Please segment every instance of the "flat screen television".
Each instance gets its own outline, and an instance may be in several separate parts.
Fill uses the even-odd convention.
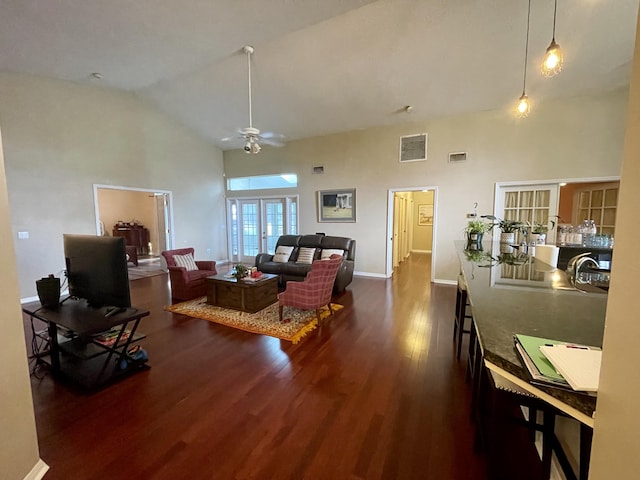
[[[124,238],[73,234],[63,234],[64,251],[69,291],[70,296],[86,300],[89,306],[97,308],[104,307],[115,307],[109,310],[115,312],[131,306],[127,263]]]

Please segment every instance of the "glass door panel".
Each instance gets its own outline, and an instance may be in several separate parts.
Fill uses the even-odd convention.
[[[279,237],[284,234],[296,234],[298,222],[297,213],[298,196],[289,197],[238,199],[227,199],[227,209],[229,227],[228,242],[231,262],[253,265],[255,261],[255,256],[259,253],[275,253],[275,246]]]

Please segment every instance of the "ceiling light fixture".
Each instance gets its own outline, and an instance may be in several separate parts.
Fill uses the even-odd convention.
[[[530,112],[531,108],[531,104],[526,94],[526,76],[528,56],[529,30],[530,22],[531,0],[529,0],[528,5],[527,27],[526,34],[525,56],[524,61],[523,88],[522,94],[518,101],[516,109],[516,115],[521,118],[527,117]]]
[[[544,77],[551,77],[557,75],[562,70],[563,62],[563,57],[561,49],[555,40],[556,19],[557,13],[557,0],[555,0],[554,6],[553,30],[551,43],[547,49],[541,65],[541,72]]]

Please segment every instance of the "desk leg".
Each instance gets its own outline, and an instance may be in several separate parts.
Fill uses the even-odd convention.
[[[52,322],[48,322],[48,331],[50,342],[50,348],[51,368],[54,373],[58,373],[60,370],[60,365],[59,350],[57,329],[57,325]]]

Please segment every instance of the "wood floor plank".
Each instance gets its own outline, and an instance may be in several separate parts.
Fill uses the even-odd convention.
[[[403,262],[392,279],[356,277],[346,292],[333,298],[344,307],[296,345],[164,311],[162,307],[171,301],[166,275],[131,281],[132,303],[151,311],[138,328],[148,336],[142,343],[149,356],[151,368],[94,393],[81,392],[48,376],[31,379],[41,458],[51,467],[44,480],[73,479],[142,479],[165,480],[188,479],[417,479],[486,480],[484,458],[473,453],[473,430],[469,418],[470,390],[464,379],[464,361],[456,362],[451,338],[455,287],[429,284],[430,254],[414,254]]]

